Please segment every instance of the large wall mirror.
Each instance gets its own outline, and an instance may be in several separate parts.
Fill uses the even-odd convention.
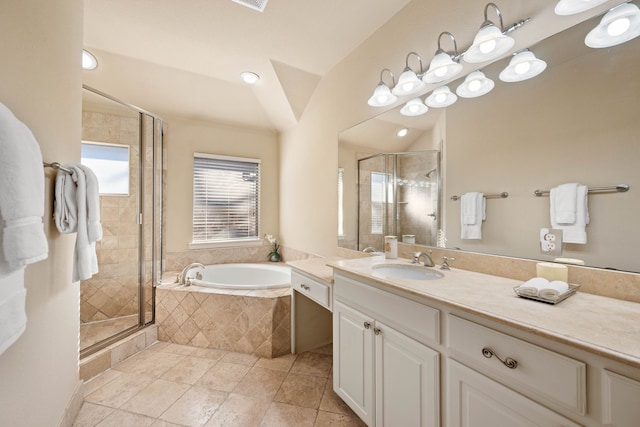
[[[584,37],[601,19],[597,16],[529,47],[534,54],[548,63],[547,69],[536,78],[516,83],[504,83],[497,78],[511,58],[506,58],[481,69],[496,84],[494,90],[480,98],[462,99],[445,109],[432,109],[422,116],[406,117],[399,114],[399,107],[340,133],[339,163],[342,168],[353,163],[353,157],[385,152],[442,149],[441,188],[441,243],[448,248],[484,253],[544,260],[553,260],[558,255],[545,255],[540,252],[539,236],[541,228],[550,227],[550,200],[548,194],[536,198],[534,190],[546,190],[564,183],[577,182],[592,188],[628,184],[631,190],[625,192],[592,192],[588,197],[587,244],[565,244],[561,256],[584,260],[586,265],[603,268],[640,272],[636,249],[640,239],[639,215],[640,209],[640,122],[638,113],[640,104],[640,38],[609,48],[595,49],[585,46]],[[461,239],[460,202],[451,198],[472,191],[494,194],[508,192],[509,198],[487,199],[481,240]],[[346,196],[343,210],[344,234],[357,228],[349,223],[357,220],[357,205]],[[395,133],[401,126],[409,129],[408,140],[399,140]],[[354,191],[355,180],[349,182],[346,169],[344,194]],[[448,85],[453,91],[465,77]],[[343,234],[338,242],[349,242]]]

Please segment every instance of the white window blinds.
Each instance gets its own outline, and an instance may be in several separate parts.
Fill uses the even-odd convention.
[[[385,203],[385,195],[386,175],[383,173],[371,172],[371,234],[383,234],[383,226]]]
[[[259,235],[259,214],[260,160],[208,155],[200,153],[194,153],[193,198],[193,243],[219,242],[229,240],[257,239]]]

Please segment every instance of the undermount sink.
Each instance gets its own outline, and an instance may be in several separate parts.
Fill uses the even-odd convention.
[[[388,264],[382,264],[373,266],[372,276],[384,279],[394,279],[417,280],[424,281],[441,279],[444,275],[440,272],[420,265],[410,265]]]

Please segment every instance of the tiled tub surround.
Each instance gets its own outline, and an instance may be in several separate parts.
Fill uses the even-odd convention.
[[[176,284],[168,284],[156,288],[156,322],[158,326],[158,340],[166,342],[252,354],[263,357],[276,357],[290,352],[290,307],[291,289],[241,291],[216,289],[197,286],[186,287]]]

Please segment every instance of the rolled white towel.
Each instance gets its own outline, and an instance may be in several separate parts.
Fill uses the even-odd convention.
[[[517,288],[518,293],[525,295],[534,297],[538,296],[540,289],[545,288],[549,285],[549,281],[546,279],[540,277],[536,277],[529,280]]]
[[[538,292],[538,296],[542,298],[549,299],[554,299],[563,294],[569,289],[568,283],[561,281],[551,281],[545,286],[540,288]]]

